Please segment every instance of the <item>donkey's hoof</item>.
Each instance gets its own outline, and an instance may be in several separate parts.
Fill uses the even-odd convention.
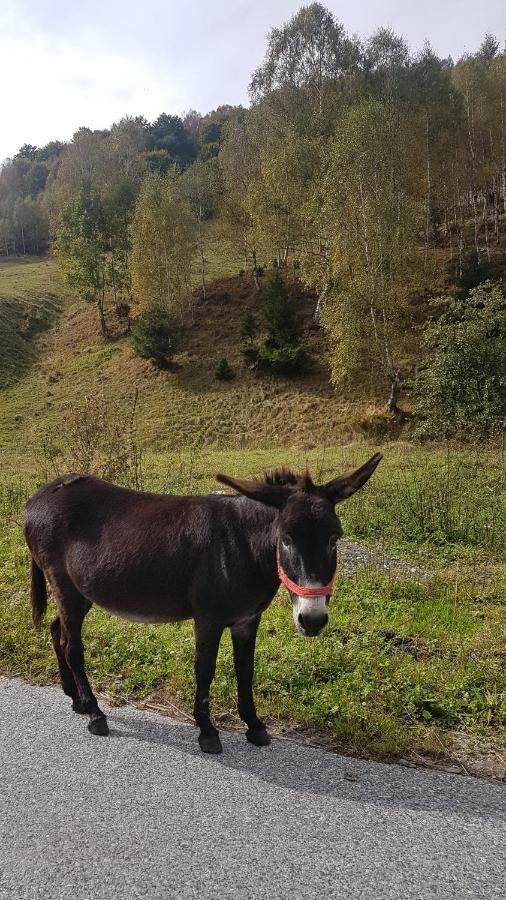
[[[78,700],[74,700],[72,703],[72,709],[75,713],[82,714],[82,715],[87,713],[85,706],[82,702]]]
[[[256,746],[268,746],[271,742],[271,738],[266,729],[262,727],[261,729],[255,730],[248,729],[246,733],[247,740]]]
[[[109,728],[107,722],[106,716],[102,716],[90,720],[88,725],[88,729],[91,733],[95,735],[106,736],[109,734]]]
[[[201,750],[205,753],[214,754],[220,754],[223,750],[219,735],[204,735],[200,734],[198,739]]]

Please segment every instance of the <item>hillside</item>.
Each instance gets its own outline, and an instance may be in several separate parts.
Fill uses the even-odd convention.
[[[3,259],[0,270],[0,386],[5,387],[15,383],[36,359],[37,336],[46,330],[56,321],[62,306],[61,289],[54,265],[51,261],[28,257],[23,259],[15,258]]]
[[[333,444],[367,436],[382,403],[371,384],[362,384],[345,396],[337,394],[330,384],[323,333],[313,319],[315,300],[293,283],[290,290],[303,326],[303,340],[312,360],[310,372],[302,378],[289,380],[259,377],[245,368],[240,352],[240,324],[247,309],[259,314],[259,299],[248,276],[222,277],[212,283],[206,301],[197,300],[194,324],[186,329],[170,370],[160,371],[134,355],[128,336],[105,343],[98,333],[95,310],[65,295],[53,260],[0,263],[0,314],[6,320],[0,337],[5,387],[0,396],[0,445],[4,450],[37,448],[57,429],[62,409],[69,403],[79,404],[86,396],[101,395],[120,415],[129,418],[134,395],[138,392],[136,423],[140,443],[153,449],[170,449],[197,444],[231,447],[256,446],[282,446],[303,448]],[[237,374],[235,380],[223,383],[213,376],[218,359],[225,355]],[[12,318],[13,303],[23,312]]]

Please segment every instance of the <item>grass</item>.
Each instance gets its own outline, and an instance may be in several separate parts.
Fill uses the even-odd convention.
[[[498,503],[504,488],[504,467],[492,450],[481,455],[481,467],[461,456],[431,449],[390,448],[368,487],[340,508],[347,538],[354,535],[386,551],[395,548],[407,558],[406,566],[380,571],[372,564],[351,575],[340,571],[331,605],[330,625],[323,636],[311,642],[294,633],[288,599],[283,589],[263,618],[256,658],[256,694],[261,713],[281,726],[300,725],[323,732],[351,752],[399,756],[415,752],[450,756],[454,730],[499,743],[506,737],[506,622],[504,560],[504,507]],[[191,623],[159,627],[131,625],[94,608],[86,621],[85,638],[89,671],[96,688],[120,700],[153,697],[190,713],[193,693],[193,640]],[[27,558],[19,527],[22,504],[40,478],[28,473],[5,477],[0,488],[0,514],[3,520],[0,542],[0,670],[42,682],[57,680],[57,670],[47,628],[35,633],[29,615]],[[188,450],[178,454],[153,454],[144,459],[144,486],[176,492],[202,492],[213,488],[213,473],[220,469],[239,475],[257,474],[266,466],[284,461],[300,466],[307,462],[320,480],[364,459],[364,448],[351,447],[307,455],[293,452]],[[223,639],[213,691],[215,713],[220,722],[235,723],[235,692],[231,644],[228,632]],[[410,571],[410,553],[418,562],[420,520],[417,504],[405,504],[405,498],[423,487],[424,507],[433,530],[425,534],[424,579]],[[477,500],[487,487],[498,502],[494,535],[479,526],[481,505]],[[450,476],[455,493],[444,494],[446,505],[442,507],[439,488]],[[427,477],[428,472],[439,473],[439,480]],[[483,512],[483,522],[489,518],[490,507]],[[405,530],[398,536],[398,521]],[[384,529],[381,546],[377,536]]]
[[[263,618],[256,656],[256,694],[262,716],[307,725],[334,736],[352,750],[404,755],[412,750],[437,753],[446,745],[444,730],[450,728],[505,737],[506,718],[506,674],[504,670],[506,647],[500,631],[504,626],[504,606],[499,591],[482,592],[479,597],[463,585],[455,592],[443,582],[425,588],[395,577],[369,573],[339,581],[331,607],[330,628],[316,641],[306,641],[295,636],[287,597],[281,594]],[[193,699],[193,642],[191,624],[157,627],[131,625],[93,609],[84,628],[89,672],[97,689],[125,700],[150,696],[152,692],[190,712]],[[0,664],[4,673],[20,675],[36,681],[56,681],[57,670],[47,628],[35,633],[29,620],[25,553],[18,539],[12,536],[2,541],[2,580],[0,616]],[[230,637],[224,636],[212,692],[216,717],[230,719],[236,710]]]

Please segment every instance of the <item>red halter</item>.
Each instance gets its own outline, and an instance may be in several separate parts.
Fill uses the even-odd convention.
[[[321,587],[304,587],[297,584],[290,579],[284,570],[281,564],[279,550],[279,544],[277,550],[277,565],[278,577],[285,587],[291,592],[305,599],[318,598],[332,594],[333,583],[335,578],[335,573],[327,584]]]

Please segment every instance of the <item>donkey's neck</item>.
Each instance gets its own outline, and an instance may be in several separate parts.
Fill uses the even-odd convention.
[[[248,521],[248,530],[250,534],[250,549],[255,560],[266,574],[276,576],[276,551],[278,536],[278,519],[279,513],[277,509],[263,505],[258,502],[242,497],[240,501],[241,511]]]

